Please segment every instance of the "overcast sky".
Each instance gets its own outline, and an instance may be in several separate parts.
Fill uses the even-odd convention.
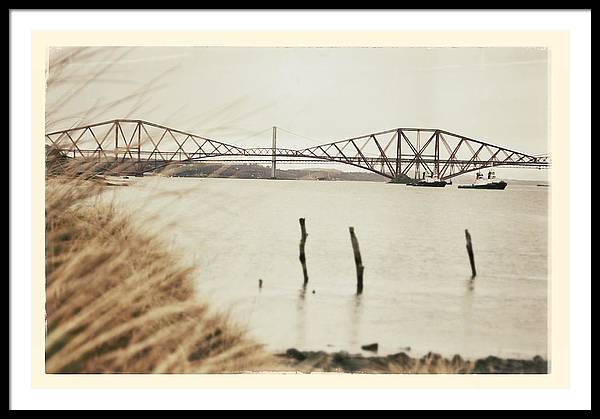
[[[78,122],[92,122],[125,117],[143,119],[242,146],[270,146],[272,125],[306,137],[299,137],[280,130],[278,145],[287,148],[304,147],[397,127],[420,127],[439,128],[531,154],[548,153],[548,71],[546,50],[529,48],[259,48],[137,47],[133,48],[100,48],[84,50],[69,60],[59,61],[76,50],[70,49],[54,49],[50,51],[50,66],[47,95],[47,127],[52,130],[67,128]],[[517,170],[526,177],[540,177],[537,170]],[[115,103],[124,97],[131,97],[121,103]]]

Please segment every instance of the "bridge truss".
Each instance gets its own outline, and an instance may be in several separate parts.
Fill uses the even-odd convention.
[[[489,167],[501,166],[545,168],[550,166],[549,156],[534,156],[439,129],[417,128],[398,128],[302,149],[270,148],[244,148],[141,120],[118,119],[45,134],[47,150],[55,150],[68,157],[92,163],[102,171],[111,171],[118,165],[139,173],[153,170],[174,163],[188,163],[219,159],[229,159],[239,161],[263,161],[275,157],[288,162],[308,160],[325,161],[350,165],[376,173],[391,179],[407,176],[417,178],[428,175],[446,180],[465,173]]]

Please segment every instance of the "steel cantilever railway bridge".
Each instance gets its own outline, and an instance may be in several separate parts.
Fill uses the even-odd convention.
[[[192,163],[210,160],[249,161],[270,161],[275,169],[275,162],[323,161],[346,164],[370,171],[391,179],[399,178],[403,175],[420,178],[425,174],[447,180],[464,173],[497,166],[544,168],[551,166],[549,156],[530,155],[439,129],[421,128],[397,128],[301,149],[271,148],[244,148],[142,120],[117,119],[45,134],[47,150],[55,150],[71,158],[91,163],[99,173],[115,172],[140,174],[174,163]]]

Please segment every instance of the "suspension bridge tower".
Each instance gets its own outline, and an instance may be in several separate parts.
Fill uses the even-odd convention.
[[[272,144],[272,160],[271,177],[272,179],[276,179],[276,145],[277,131],[277,127],[273,125]]]

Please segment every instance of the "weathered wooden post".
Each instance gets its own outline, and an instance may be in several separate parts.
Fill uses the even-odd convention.
[[[302,266],[304,282],[304,286],[306,286],[308,282],[308,277],[307,272],[305,252],[305,246],[307,235],[305,225],[305,218],[299,218],[299,221],[301,229],[301,238],[299,248],[299,259]]]
[[[354,227],[349,227],[349,229],[354,256],[357,274],[357,295],[362,294],[363,288],[363,279],[364,265],[363,267],[358,241],[354,231]]]
[[[469,258],[472,273],[472,277],[473,279],[476,275],[476,270],[475,266],[473,249],[472,247],[471,236],[468,230],[466,229],[465,228],[466,246]]]

